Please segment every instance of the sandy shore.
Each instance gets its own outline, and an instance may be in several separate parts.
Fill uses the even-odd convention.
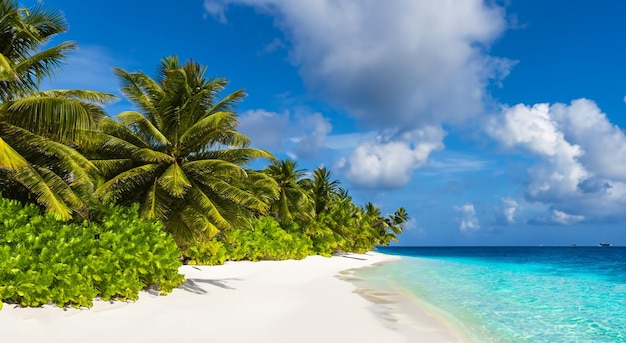
[[[351,254],[329,258],[314,256],[298,261],[231,262],[221,266],[202,267],[184,266],[179,270],[187,277],[187,282],[168,296],[157,296],[143,291],[139,300],[133,303],[96,301],[93,308],[80,310],[72,309],[65,310],[52,306],[40,308],[19,308],[5,304],[0,313],[0,342],[119,342],[263,342],[424,342],[457,342],[454,334],[425,314],[404,318],[401,314],[388,319],[374,303],[358,293],[354,284],[336,277],[343,271],[392,260],[397,257],[375,253],[361,255]]]

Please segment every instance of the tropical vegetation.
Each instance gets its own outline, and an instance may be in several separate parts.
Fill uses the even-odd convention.
[[[252,191],[256,183],[272,183],[269,177],[259,178],[261,174],[244,169],[245,164],[255,158],[273,158],[269,152],[249,147],[250,139],[236,130],[237,119],[232,106],[246,94],[241,89],[219,99],[219,93],[228,84],[224,78],[208,78],[204,76],[206,68],[192,61],[181,64],[175,56],[162,59],[156,81],[140,72],[128,72],[118,69],[114,70],[122,82],[122,93],[141,110],[124,112],[116,115],[117,121],[107,117],[100,121],[96,155],[100,158],[92,161],[98,167],[106,181],[98,187],[96,194],[106,201],[141,204],[141,217],[160,219],[182,245],[193,239],[210,239],[222,230],[229,229],[235,224],[242,224],[241,218],[246,216],[246,212],[265,213],[268,208],[267,203]],[[251,172],[258,177],[250,177]]]
[[[178,274],[180,252],[170,235],[162,230],[162,224],[156,221],[138,219],[137,207],[123,207],[109,206],[93,221],[81,223],[64,223],[52,215],[41,215],[34,203],[23,207],[17,200],[0,199],[0,299],[5,302],[27,306],[40,306],[51,302],[59,306],[90,307],[94,298],[128,300],[137,300],[139,290],[152,286],[165,295],[184,281],[182,275]]]
[[[99,120],[106,115],[100,105],[113,99],[113,95],[87,90],[61,90],[39,91],[38,87],[42,79],[57,72],[64,59],[77,45],[72,42],[65,42],[46,49],[42,49],[53,37],[67,30],[67,26],[60,12],[45,9],[41,4],[30,10],[18,7],[17,2],[10,0],[0,0],[0,185],[3,194],[28,202],[33,202],[64,220],[68,220],[77,214],[85,219],[88,215],[87,196],[93,192],[92,178],[88,174],[95,171],[94,165],[74,149],[79,144],[84,132],[93,129]]]
[[[237,105],[246,96],[243,89],[222,95],[229,82],[223,77],[207,77],[207,68],[194,61],[180,62],[176,56],[162,58],[154,78],[141,72],[113,69],[120,81],[122,93],[134,107],[109,117],[103,107],[116,96],[92,90],[40,90],[42,80],[59,72],[63,62],[77,44],[68,41],[48,48],[52,38],[68,29],[61,13],[38,5],[30,9],[20,8],[15,0],[0,0],[0,301],[33,307],[53,302],[59,306],[91,306],[93,299],[137,299],[139,289],[154,287],[165,294],[185,281],[177,271],[180,264],[220,264],[226,261],[300,259],[313,254],[328,256],[344,252],[365,252],[395,240],[409,218],[403,207],[385,217],[372,202],[359,207],[326,166],[310,171],[299,168],[296,161],[276,159],[270,152],[253,148],[250,138],[238,131]],[[250,167],[254,162],[267,164],[261,170]]]

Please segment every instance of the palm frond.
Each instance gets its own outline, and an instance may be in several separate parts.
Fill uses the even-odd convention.
[[[189,161],[206,160],[222,160],[239,165],[245,165],[253,159],[266,159],[271,161],[275,161],[275,157],[267,151],[254,148],[226,148],[228,149],[210,150],[189,156]]]
[[[119,141],[122,140],[136,148],[147,148],[149,144],[127,127],[116,121],[110,118],[105,118],[99,123],[99,127],[100,131],[106,134],[106,137],[104,136],[101,137],[101,141],[111,141],[111,144],[115,146],[126,145]]]
[[[204,116],[212,115],[218,112],[232,112],[234,109],[236,103],[241,101],[247,96],[246,91],[242,89],[234,92],[228,95],[208,109]]]
[[[184,148],[185,151],[195,152],[216,141],[224,141],[226,130],[232,130],[238,123],[232,113],[226,112],[219,112],[204,118],[196,122],[183,133],[181,135],[179,139]]]
[[[205,214],[191,206],[187,206],[174,214],[169,216],[166,222],[166,226],[171,233],[177,237],[178,241],[187,242],[195,240],[207,240],[212,238],[220,232],[220,231]]]
[[[186,162],[182,167],[186,173],[202,176],[209,175],[223,175],[227,174],[237,178],[246,177],[246,171],[239,165],[224,160],[216,159],[204,159],[188,162]]]
[[[161,118],[160,120],[159,112],[155,106],[159,98],[163,96],[163,92],[153,80],[141,73],[130,73],[118,68],[113,68],[114,72],[118,77],[121,83],[121,91],[129,100],[135,104],[144,112],[145,112],[150,121],[154,122],[158,129],[164,127]]]
[[[119,174],[103,184],[96,190],[96,195],[107,201],[116,201],[125,193],[141,190],[145,185],[150,184],[156,179],[160,166],[157,164],[146,164],[126,171]]]
[[[146,133],[150,136],[150,141],[155,143],[159,145],[164,145],[171,144],[167,138],[160,132],[158,128],[153,125],[149,120],[140,113],[135,111],[126,111],[116,115],[116,116],[122,125],[124,125],[127,127],[136,127],[138,132]]]
[[[60,195],[57,191],[63,188],[63,185],[68,186],[57,177],[53,177],[53,173],[49,171],[45,171],[45,178],[40,174],[44,169],[37,170],[32,167],[18,169],[12,176],[17,182],[21,184],[36,196],[37,203],[44,207],[47,212],[57,214],[61,220],[69,220],[72,216],[72,211],[69,206],[65,203]]]
[[[175,159],[171,155],[147,148],[141,148],[133,152],[132,157],[143,162],[152,163],[175,163]]]
[[[44,43],[53,36],[67,31],[67,23],[61,11],[47,8],[42,5],[44,4],[39,4],[30,10],[24,21],[37,32],[38,38]]]
[[[217,177],[206,176],[199,180],[204,186],[210,189],[220,197],[234,202],[245,207],[262,213],[266,212],[269,208],[268,204],[267,204],[253,194]]]
[[[47,96],[61,98],[66,98],[84,101],[95,104],[103,104],[112,102],[118,98],[116,95],[93,90],[72,89],[68,90],[51,90],[41,91],[36,94]]]
[[[93,107],[79,100],[74,99],[50,96],[43,93],[36,96],[23,97],[9,103],[3,116],[4,120],[14,125],[22,127],[36,134],[68,142],[76,140],[80,131],[94,129],[97,123],[96,119],[103,116],[102,108],[97,107]]]
[[[14,171],[25,167],[29,166],[28,162],[16,151],[0,137],[0,169],[6,169]]]
[[[230,228],[230,224],[222,215],[222,214],[215,205],[214,200],[201,189],[199,184],[192,183],[194,187],[190,188],[186,198],[192,206],[200,210],[206,217],[209,223],[217,228],[225,229]]]
[[[186,101],[189,94],[190,90],[186,82],[186,75],[182,70],[177,69],[168,71],[168,76],[166,80],[162,85],[165,95],[159,103],[160,115],[163,121],[163,128],[162,132],[172,141],[178,141],[179,134],[182,134],[181,125],[181,117],[183,105]]]
[[[92,159],[89,161],[98,169],[99,173],[106,177],[112,175],[118,174],[124,170],[128,170],[133,164],[133,159],[100,159],[96,160]]]
[[[168,196],[158,185],[157,179],[155,179],[147,192],[144,200],[140,209],[140,215],[144,218],[150,218],[155,219],[166,220],[170,212],[170,208],[171,202]]]
[[[55,164],[70,177],[66,181],[72,185],[76,185],[90,182],[89,172],[93,172],[97,169],[91,162],[76,150],[64,144],[50,140],[32,133],[19,127],[5,123],[0,126],[0,131],[6,140],[10,142],[30,164],[42,166],[51,166],[54,158]]]
[[[33,90],[38,86],[39,80],[50,77],[61,70],[62,64],[68,54],[76,49],[78,45],[75,42],[67,41],[38,52],[30,56],[22,58],[13,68],[17,73],[22,81],[33,86]]]
[[[4,55],[0,53],[0,81],[14,81],[18,80],[19,75],[15,71],[8,60],[6,59]]]
[[[254,170],[246,170],[248,177],[246,181],[247,185],[246,188],[251,190],[258,197],[262,199],[267,199],[268,201],[279,198],[280,193],[280,186],[276,180],[272,177],[263,172],[258,171]]]
[[[158,184],[170,195],[177,198],[183,198],[189,188],[192,186],[183,169],[176,163],[173,163],[158,179]]]

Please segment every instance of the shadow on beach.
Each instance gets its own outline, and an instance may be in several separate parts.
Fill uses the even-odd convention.
[[[358,257],[351,255],[353,254],[347,253],[337,253],[333,255],[335,256],[347,258],[358,260],[362,260],[363,261],[367,260],[366,258]]]
[[[203,295],[209,292],[198,284],[207,284],[225,289],[234,290],[234,288],[228,285],[228,281],[234,280],[239,282],[241,279],[234,278],[222,279],[208,279],[192,278],[188,278],[179,288],[192,293],[199,294]]]

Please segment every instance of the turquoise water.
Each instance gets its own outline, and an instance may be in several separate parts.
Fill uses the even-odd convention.
[[[382,253],[402,255],[402,260],[386,264],[380,267],[358,270],[356,275],[369,280],[383,281],[415,296],[440,310],[445,317],[453,318],[456,326],[476,342],[626,342],[626,248],[566,247],[560,248],[540,247],[487,247],[417,248],[393,247],[377,249]]]

